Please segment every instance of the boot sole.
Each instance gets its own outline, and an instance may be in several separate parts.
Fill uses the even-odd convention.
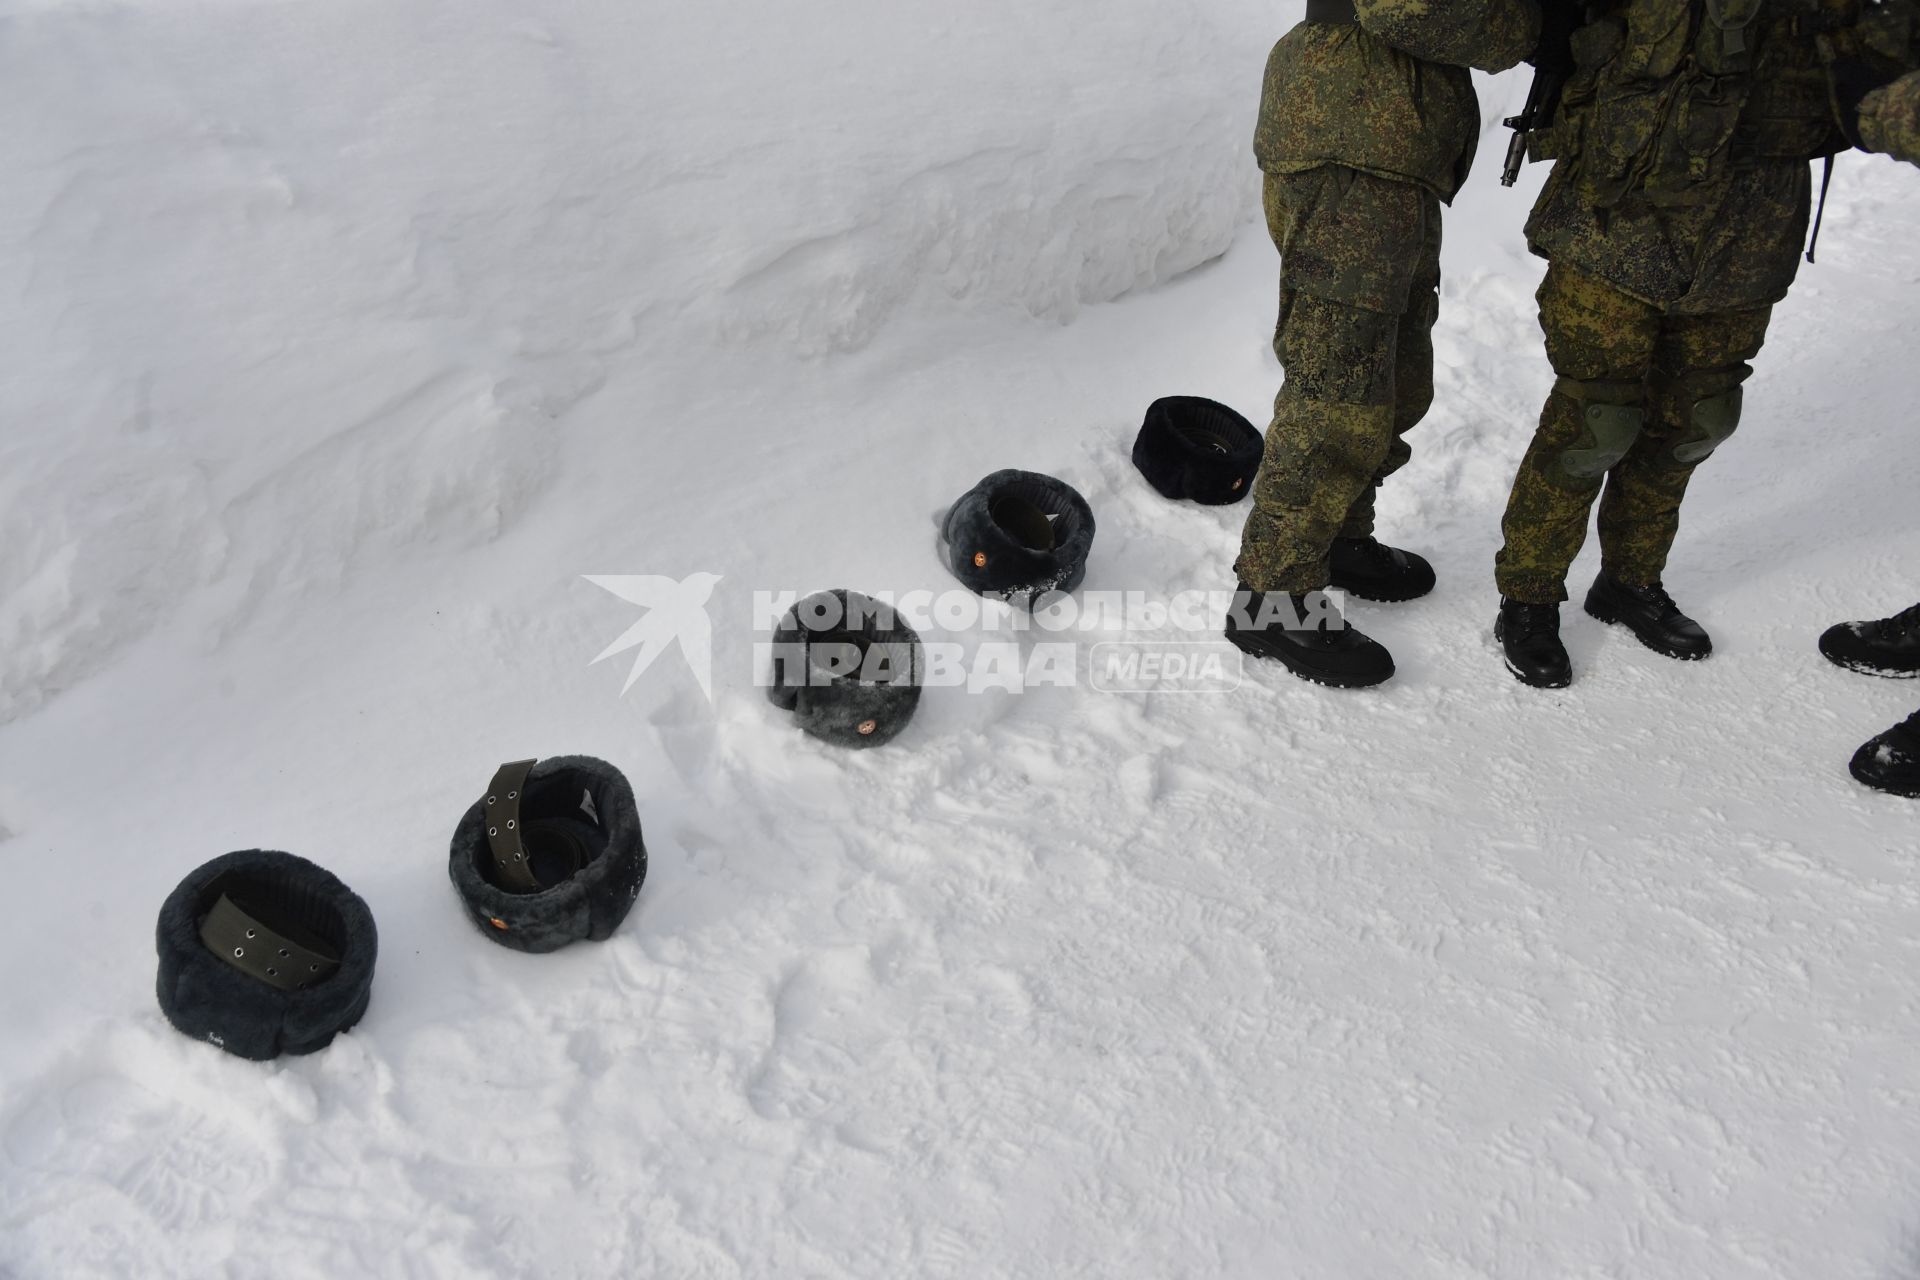
[[[1343,675],[1302,669],[1280,653],[1244,640],[1236,633],[1227,633],[1225,638],[1243,652],[1252,657],[1277,662],[1298,678],[1324,687],[1346,689],[1374,687],[1389,680],[1394,673],[1391,669],[1383,675],[1375,677]]]
[[[1528,687],[1540,689],[1561,689],[1570,687],[1572,680],[1571,676],[1562,679],[1550,680],[1535,678],[1524,673],[1510,661],[1505,661],[1506,668],[1517,680]]]
[[[1330,585],[1354,597],[1376,603],[1402,603],[1426,597],[1434,590],[1432,586],[1415,591],[1395,590],[1383,590],[1368,586],[1354,586],[1335,577],[1330,581]]]
[[[1860,785],[1884,794],[1910,799],[1920,799],[1920,786],[1910,787],[1902,787],[1868,779],[1849,769],[1853,777]]]
[[[1711,656],[1711,648],[1697,652],[1680,650],[1657,642],[1625,620],[1622,615],[1606,606],[1597,606],[1589,600],[1583,606],[1585,612],[1593,618],[1606,624],[1623,626],[1645,647],[1663,656],[1679,661],[1701,661]]]
[[[1836,658],[1825,654],[1833,664],[1848,671],[1888,679],[1911,679],[1920,678],[1920,669],[1888,668]]]

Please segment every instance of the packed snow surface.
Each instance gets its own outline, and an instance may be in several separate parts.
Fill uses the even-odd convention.
[[[1351,609],[1399,660],[1391,685],[1342,695],[1260,667],[1232,694],[929,689],[907,733],[881,751],[841,753],[798,735],[755,687],[755,592],[944,590],[932,518],[985,473],[1013,465],[1061,475],[1099,517],[1087,591],[1225,590],[1243,509],[1168,504],[1132,471],[1126,449],[1150,399],[1209,394],[1266,423],[1276,259],[1257,223],[1249,142],[1262,58],[1299,8],[1223,2],[774,4],[0,0],[0,775],[0,853],[9,887],[0,1065],[0,1275],[27,1277],[1630,1277],[1634,1280],[1889,1280],[1920,1275],[1920,807],[1856,788],[1843,767],[1855,745],[1913,710],[1920,688],[1841,673],[1812,649],[1831,621],[1887,614],[1920,596],[1920,472],[1912,432],[1920,173],[1845,157],[1819,258],[1780,312],[1738,435],[1698,476],[1668,584],[1717,637],[1711,662],[1673,665],[1569,608],[1574,687],[1545,694],[1515,684],[1490,641],[1499,509],[1548,383],[1518,229],[1539,174],[1506,193],[1491,172],[1523,79],[1485,80],[1488,155],[1451,214],[1436,410],[1382,504],[1384,534],[1431,554],[1442,586],[1423,602]],[[368,1017],[319,1055],[251,1065],[172,1032],[153,1003],[152,917],[179,877],[220,851],[289,848],[334,869],[372,904],[383,943]],[[574,753],[605,757],[633,780],[652,860],[639,904],[613,941],[530,958],[479,937],[446,881],[446,838],[500,760]],[[584,575],[715,575],[712,700],[672,652],[622,694],[624,661],[591,662],[638,614]],[[927,637],[973,647],[1004,638],[978,623]]]

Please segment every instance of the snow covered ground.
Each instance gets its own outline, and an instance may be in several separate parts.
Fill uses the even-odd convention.
[[[1912,710],[1920,689],[1842,674],[1812,650],[1829,621],[1885,614],[1920,596],[1920,466],[1912,441],[1920,174],[1857,156],[1843,161],[1820,257],[1779,317],[1738,438],[1700,475],[1669,581],[1720,644],[1712,662],[1679,667],[1570,612],[1576,685],[1544,695],[1511,680],[1490,643],[1498,510],[1547,383],[1517,231],[1529,198],[1493,182],[1500,132],[1451,217],[1438,407],[1382,506],[1387,535],[1431,553],[1443,583],[1427,601],[1352,610],[1400,661],[1392,685],[1344,696],[1258,669],[1235,695],[929,691],[913,726],[886,750],[849,756],[800,738],[753,687],[754,591],[944,589],[931,517],[988,470],[1026,465],[1073,481],[1100,518],[1088,590],[1224,589],[1242,511],[1168,505],[1131,471],[1126,446],[1155,395],[1207,393],[1266,421],[1275,258],[1254,224],[1248,139],[1261,59],[1296,9],[1232,3],[730,4],[175,1],[0,4],[0,575],[0,852],[11,892],[0,1052],[0,1276],[1586,1277],[1871,1280],[1920,1276],[1920,807],[1857,789],[1843,769],[1854,745]],[[152,915],[181,874],[219,851],[288,848],[335,868],[375,910],[383,946],[367,1020],[315,1057],[249,1065],[172,1033],[153,1005]],[[639,905],[613,942],[527,958],[476,937],[445,880],[446,837],[500,759],[599,754],[633,779],[653,861]],[[717,573],[713,702],[671,655],[621,698],[622,663],[589,664],[635,613],[581,575]],[[1511,76],[1485,85],[1490,119],[1525,91]]]

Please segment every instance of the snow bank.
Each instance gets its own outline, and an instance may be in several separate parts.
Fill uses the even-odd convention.
[[[0,116],[23,124],[0,135],[0,335],[10,370],[0,389],[0,645],[0,723],[96,668],[195,589],[224,582],[228,630],[265,598],[334,585],[368,559],[426,542],[459,548],[497,537],[553,477],[568,410],[601,387],[609,367],[715,341],[808,355],[858,348],[905,309],[998,308],[1058,319],[1217,257],[1250,210],[1252,89],[1268,42],[1286,23],[1263,4],[995,0],[827,6],[744,0],[721,6],[581,0],[361,0],[321,6],[282,2],[38,5],[0,16]]]

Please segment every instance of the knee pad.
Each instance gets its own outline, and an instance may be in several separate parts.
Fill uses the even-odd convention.
[[[1624,395],[1629,389],[1618,384],[1580,383],[1562,378],[1555,389],[1580,404],[1580,433],[1559,455],[1556,468],[1564,479],[1582,486],[1598,480],[1626,457],[1644,427],[1646,414],[1642,403],[1619,403],[1610,397]]]
[[[1743,388],[1736,386],[1716,395],[1697,401],[1692,407],[1687,427],[1674,441],[1667,452],[1667,460],[1673,465],[1684,467],[1696,466],[1710,455],[1735,432],[1740,421],[1743,403]]]

